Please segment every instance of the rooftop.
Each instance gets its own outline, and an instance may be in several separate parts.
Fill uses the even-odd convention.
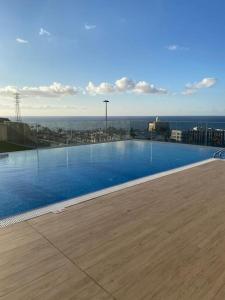
[[[4,117],[0,117],[0,123],[7,121],[11,121],[9,119]]]
[[[81,299],[94,300],[125,299],[129,300],[150,299],[172,300],[179,299],[225,299],[225,163],[218,160],[110,194],[71,207],[59,214],[49,214],[24,222],[0,229],[0,296],[1,300],[16,299]]]

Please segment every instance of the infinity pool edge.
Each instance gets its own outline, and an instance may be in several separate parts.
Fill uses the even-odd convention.
[[[115,192],[137,185],[157,179],[166,176],[186,170],[205,164],[215,161],[221,160],[216,158],[212,158],[190,164],[180,167],[161,172],[151,175],[143,177],[133,180],[117,185],[97,191],[63,201],[40,208],[36,209],[20,214],[0,220],[0,229],[8,226],[14,224],[25,221],[50,213],[58,213],[62,212],[66,208],[84,202],[89,201],[102,196]]]

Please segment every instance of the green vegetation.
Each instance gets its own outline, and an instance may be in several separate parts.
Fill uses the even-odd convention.
[[[6,142],[0,142],[0,153],[8,152],[17,151],[28,150],[31,149],[24,146],[17,145]]]

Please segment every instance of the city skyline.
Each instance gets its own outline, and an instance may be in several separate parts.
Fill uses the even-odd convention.
[[[110,99],[110,115],[225,115],[225,77],[223,72],[225,51],[225,43],[222,38],[225,32],[223,13],[225,5],[222,0],[213,1],[180,1],[156,0],[139,2],[135,1],[113,1],[110,5],[105,1],[74,1],[68,0],[63,2],[48,0],[36,1],[18,0],[2,0],[0,6],[0,35],[1,39],[0,50],[1,59],[0,64],[0,116],[14,115],[14,102],[13,95],[18,91],[21,95],[21,106],[22,114],[27,116],[36,115],[68,116],[73,115],[83,116],[104,114],[103,99]]]

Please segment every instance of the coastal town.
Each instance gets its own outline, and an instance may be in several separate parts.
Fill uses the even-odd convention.
[[[19,122],[13,122],[6,118],[0,118],[0,152],[4,143],[7,143],[9,152],[11,148],[15,150],[18,146],[18,150],[30,149],[47,147],[70,146],[75,145],[99,143],[117,141],[132,139],[145,139],[157,141],[183,143],[188,144],[205,145],[219,147],[225,146],[225,130],[221,128],[213,128],[207,127],[207,124],[188,128],[189,129],[175,129],[174,124],[170,122],[162,121],[158,118],[152,122],[142,122],[140,127],[140,122],[130,122],[130,126],[118,126],[116,121],[109,126],[105,127],[105,122],[102,122],[99,128],[71,129],[61,127],[57,128],[50,128],[44,125]]]

